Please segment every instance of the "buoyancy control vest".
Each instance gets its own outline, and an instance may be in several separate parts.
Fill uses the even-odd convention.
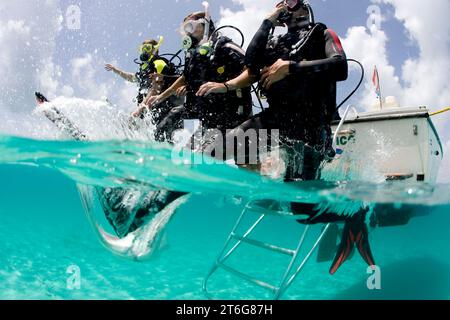
[[[217,129],[222,130],[231,129],[249,118],[252,113],[252,102],[250,88],[242,89],[221,94],[217,94],[206,97],[197,97],[196,94],[200,87],[207,82],[218,82],[222,83],[237,77],[244,69],[244,63],[245,53],[239,46],[233,43],[231,39],[222,36],[214,40],[191,49],[187,52],[186,57],[184,75],[187,85],[186,111],[185,118],[201,120],[205,129]]]

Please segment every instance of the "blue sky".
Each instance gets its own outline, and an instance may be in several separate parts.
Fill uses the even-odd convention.
[[[69,0],[56,1],[60,15],[65,16],[67,8],[71,5],[78,5],[81,11],[81,30],[71,30],[66,27],[66,21],[62,21],[62,28],[56,35],[55,48],[51,54],[54,63],[62,68],[60,82],[71,85],[69,77],[72,70],[72,60],[90,53],[95,57],[96,81],[102,83],[114,81],[114,76],[102,71],[103,63],[113,61],[123,68],[131,71],[136,69],[133,59],[137,57],[137,48],[140,42],[146,38],[161,35],[165,35],[165,42],[161,52],[176,52],[180,47],[180,38],[177,30],[183,17],[190,12],[202,9],[201,0],[132,0],[128,1],[90,0],[75,1]],[[350,26],[365,26],[368,18],[367,9],[373,2],[368,0],[342,0],[338,1],[322,0],[312,0],[317,19],[327,24],[343,38]],[[393,18],[393,7],[389,5],[381,5],[382,13],[385,20],[382,25],[389,37],[387,48],[390,63],[394,66],[397,74],[406,58],[418,56],[418,48],[407,37],[404,28],[399,21]],[[212,17],[217,21],[221,18],[221,9],[240,10],[244,6],[230,0],[222,1],[211,0]],[[355,72],[347,83],[341,84],[342,89],[339,95],[345,95],[350,89],[359,76]],[[39,19],[41,13],[37,12],[35,19]],[[14,18],[20,19],[20,14]],[[247,44],[250,40],[247,35]],[[12,2],[13,0],[2,0]]]

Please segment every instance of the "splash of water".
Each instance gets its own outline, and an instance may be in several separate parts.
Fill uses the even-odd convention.
[[[92,141],[118,140],[149,141],[153,140],[155,127],[149,119],[142,120],[133,118],[128,114],[112,105],[107,101],[98,101],[73,98],[58,97],[50,103],[46,103],[36,109],[34,113],[43,117],[45,113],[55,108],[60,112],[72,123],[76,124],[80,131]],[[72,137],[65,135],[63,131],[60,131],[61,138],[72,139]]]

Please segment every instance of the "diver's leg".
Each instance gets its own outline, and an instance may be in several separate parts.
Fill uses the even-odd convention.
[[[165,190],[160,190],[158,191],[149,192],[143,201],[136,213],[133,221],[128,231],[128,232],[132,232],[138,229],[148,222],[149,220],[160,212],[165,208],[176,200],[189,193],[171,191]]]
[[[141,192],[137,191],[119,188],[102,188],[98,187],[96,190],[100,204],[107,219],[117,235],[121,238],[126,236],[130,231],[130,227],[132,224],[136,214],[136,208],[139,204],[139,200],[141,199]]]
[[[201,150],[203,153],[211,156],[217,159],[226,161],[233,159],[240,165],[248,165],[250,156],[249,154],[250,144],[258,144],[259,136],[259,130],[264,128],[264,124],[262,122],[261,116],[258,115],[251,118],[232,130],[230,130],[220,139],[209,139],[203,143]],[[244,145],[238,145],[239,140],[238,136],[243,133],[246,133],[250,130],[255,130],[256,135],[246,137],[244,141]],[[217,150],[221,150],[222,152],[217,152]],[[252,139],[256,139],[256,141],[252,141]]]
[[[165,117],[158,123],[156,128],[155,135],[158,141],[171,140],[174,131],[181,128],[181,120],[183,113],[185,109],[184,106],[178,106],[171,109]]]

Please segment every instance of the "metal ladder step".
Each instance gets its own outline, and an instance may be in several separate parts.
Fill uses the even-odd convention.
[[[255,240],[235,234],[236,233],[231,233],[231,237],[235,239],[246,243],[255,246],[265,249],[283,254],[290,256],[294,256],[295,252],[295,250],[290,249],[281,247],[263,242],[261,241]]]
[[[270,205],[264,208],[256,203],[250,201],[243,210],[234,227],[229,235],[227,240],[211,269],[205,278],[202,287],[205,294],[209,299],[213,298],[209,292],[208,287],[208,282],[211,277],[219,268],[253,284],[260,287],[270,290],[274,295],[273,299],[277,300],[285,293],[302,270],[316,249],[328,229],[329,225],[324,228],[311,249],[307,251],[305,256],[299,260],[300,251],[304,246],[305,238],[309,232],[310,226],[305,227],[302,234],[297,243],[296,249],[292,250],[261,241],[249,238],[249,236],[267,215],[274,215],[279,217],[288,218],[288,220],[298,220],[299,217],[288,212],[277,209]],[[225,264],[225,263],[242,243],[248,244],[275,252],[291,256],[290,261],[278,286],[275,286],[251,276]],[[238,228],[241,224],[245,215],[251,212],[261,214],[255,223],[242,235],[237,233]],[[228,252],[227,248],[234,242],[236,242]],[[299,265],[297,269],[295,265]]]
[[[268,283],[257,279],[251,276],[237,270],[223,263],[218,263],[217,265],[226,271],[236,276],[252,283],[263,288],[271,290],[274,293],[278,292],[279,288]]]
[[[288,218],[289,219],[297,220],[300,218],[291,212],[278,210],[273,210],[266,208],[264,208],[258,205],[248,205],[244,208],[248,211],[247,212],[260,214],[260,212],[264,212],[265,215]]]

